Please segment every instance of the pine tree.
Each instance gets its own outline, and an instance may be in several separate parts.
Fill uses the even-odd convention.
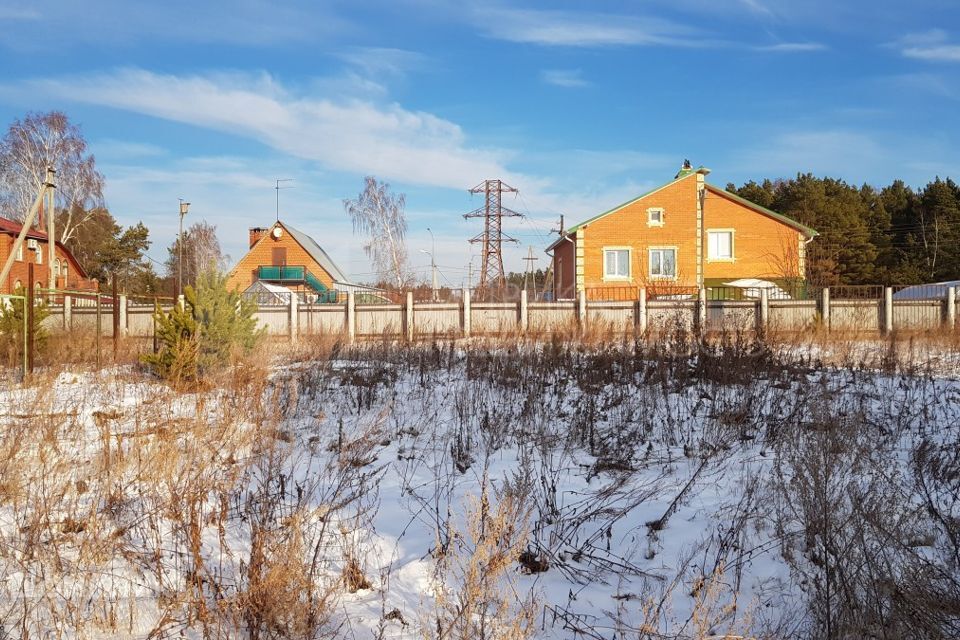
[[[158,308],[155,313],[158,340],[163,344],[158,353],[144,356],[142,360],[160,376],[179,384],[195,382],[208,373],[227,364],[236,352],[247,353],[253,349],[262,333],[256,329],[255,305],[243,299],[238,293],[227,288],[226,277],[213,271],[208,271],[199,277],[197,287],[187,286],[184,291],[184,307],[176,306],[166,315]]]

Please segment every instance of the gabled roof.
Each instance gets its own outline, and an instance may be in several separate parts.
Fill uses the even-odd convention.
[[[796,229],[808,237],[812,238],[820,234],[817,231],[800,223],[789,217],[766,208],[750,201],[735,194],[710,184],[706,184],[707,190],[711,192],[734,201],[761,214],[771,217],[783,223]]]
[[[578,230],[601,218],[616,212],[638,201],[703,171],[705,176],[710,171],[701,167],[700,169],[680,172],[674,180],[644,193],[573,226],[566,230],[563,236],[551,244],[545,251],[549,251],[556,247],[563,239],[573,234]],[[705,183],[706,189],[721,196],[726,197],[744,206],[764,215],[768,216],[796,229],[810,238],[817,236],[818,232],[782,214],[773,211],[713,185]]]
[[[0,234],[16,236],[22,231],[22,223],[5,218],[0,217]],[[55,245],[71,258],[78,268],[78,275],[82,278],[87,278],[87,274],[83,267],[69,249],[61,241],[56,241]],[[46,232],[33,228],[29,228],[25,238],[46,241],[48,236]]]
[[[339,282],[348,283],[349,281],[346,276],[312,237],[292,227],[286,223],[278,221],[291,235],[298,244],[322,267],[323,267],[334,281]]]

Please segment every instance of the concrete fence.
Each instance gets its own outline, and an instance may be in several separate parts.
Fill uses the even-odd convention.
[[[529,302],[524,292],[518,303],[471,301],[470,292],[465,290],[458,302],[414,302],[411,294],[403,304],[357,304],[352,292],[342,304],[302,304],[293,297],[288,305],[261,305],[254,316],[269,335],[295,340],[300,336],[342,334],[349,339],[389,336],[411,339],[435,335],[462,336],[533,332],[542,333],[577,330],[644,333],[676,330],[765,330],[769,332],[800,332],[817,328],[840,332],[862,332],[925,331],[939,329],[956,329],[958,309],[956,288],[948,288],[943,299],[895,300],[889,287],[881,300],[857,300],[831,299],[830,290],[825,288],[817,300],[792,300],[768,299],[764,291],[758,300],[708,300],[703,289],[697,298],[674,300],[646,300],[643,290],[637,301],[590,301],[583,293],[575,301]],[[102,335],[113,336],[113,305],[101,305],[99,325],[96,307],[72,305],[68,295],[62,305],[51,307],[44,326],[55,331],[95,330],[99,326]],[[154,336],[153,305],[130,305],[125,296],[118,297],[118,325],[121,336],[146,337]]]

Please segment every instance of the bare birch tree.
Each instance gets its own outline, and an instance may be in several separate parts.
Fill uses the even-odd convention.
[[[344,199],[344,206],[353,223],[354,232],[366,235],[367,241],[363,247],[366,254],[372,260],[374,268],[382,280],[390,282],[401,288],[409,282],[409,274],[407,268],[407,249],[405,243],[407,224],[405,216],[405,194],[391,194],[389,184],[378,181],[375,177],[366,176],[364,189],[355,200]]]
[[[45,113],[30,113],[22,120],[15,120],[0,142],[0,214],[15,220],[22,220],[35,198],[45,176],[46,166],[52,166],[56,171],[56,206],[58,217],[59,240],[65,243],[72,238],[77,228],[89,220],[97,208],[103,205],[104,177],[96,170],[94,156],[88,152],[87,144],[78,126],[71,123],[65,113],[56,111]]]
[[[223,254],[216,232],[216,226],[203,221],[195,223],[184,231],[182,240],[183,246],[182,260],[183,278],[183,285],[195,285],[200,275],[208,271],[223,271],[228,257]],[[176,238],[168,249],[168,258],[166,262],[167,276],[176,279],[180,267],[178,242]]]

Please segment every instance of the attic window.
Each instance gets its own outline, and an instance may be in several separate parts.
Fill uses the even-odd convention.
[[[648,226],[664,226],[664,208],[650,208],[647,210],[648,216]]]

